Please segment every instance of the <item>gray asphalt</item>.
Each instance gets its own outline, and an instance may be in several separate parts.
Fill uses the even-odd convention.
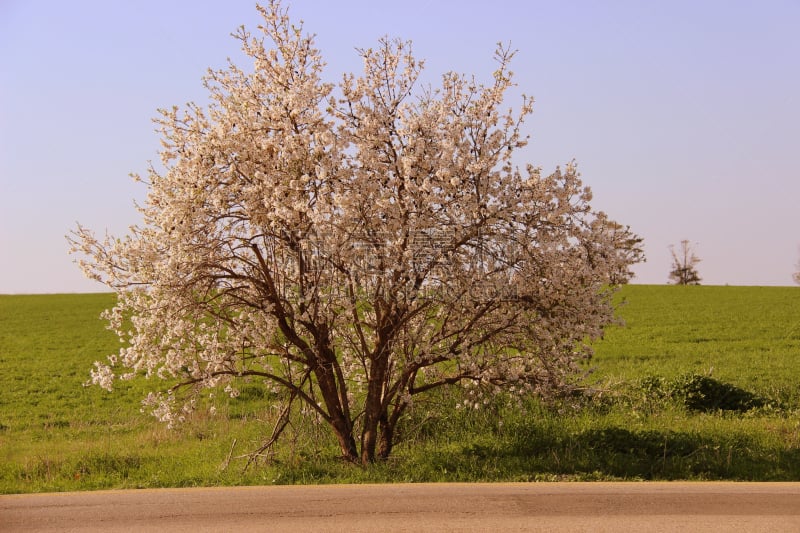
[[[241,531],[339,532],[500,531],[594,531],[598,532],[643,531],[707,531],[800,532],[800,483],[672,483],[415,484],[298,486],[135,490],[0,496],[0,532],[58,531],[107,532],[137,531],[172,532]]]

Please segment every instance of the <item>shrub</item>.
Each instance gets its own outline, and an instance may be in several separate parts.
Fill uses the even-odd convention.
[[[694,374],[685,374],[672,381],[669,393],[672,398],[679,401],[689,410],[705,412],[720,410],[743,412],[754,408],[763,407],[765,403],[763,399],[748,391],[731,384],[722,382],[706,375]]]

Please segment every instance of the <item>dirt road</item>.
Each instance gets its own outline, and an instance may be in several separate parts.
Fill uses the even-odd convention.
[[[179,532],[232,531],[350,532],[491,531],[770,531],[800,531],[800,483],[550,483],[546,484],[425,484],[212,488],[90,492],[0,496],[0,531],[138,531]]]

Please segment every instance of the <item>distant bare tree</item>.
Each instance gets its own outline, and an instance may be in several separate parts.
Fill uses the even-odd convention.
[[[793,275],[793,279],[795,283],[800,284],[800,259],[799,259],[796,265],[797,270]]]
[[[677,285],[699,285],[701,280],[696,265],[702,260],[696,256],[688,240],[681,240],[680,252],[676,252],[675,247],[671,244],[670,249],[673,258],[672,269],[669,275],[670,281]]]

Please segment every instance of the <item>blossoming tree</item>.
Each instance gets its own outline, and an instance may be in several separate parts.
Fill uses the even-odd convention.
[[[149,194],[140,209],[144,221],[125,238],[98,237],[80,224],[69,237],[84,272],[115,290],[119,301],[105,315],[125,346],[92,371],[93,382],[110,389],[114,379],[144,374],[170,380],[170,388],[145,399],[159,418],[174,423],[203,395],[222,388],[234,396],[241,382],[258,383],[272,390],[283,408],[269,443],[275,441],[300,403],[329,425],[346,460],[365,463],[390,456],[399,422],[419,395],[443,386],[464,386],[475,396],[504,390],[548,395],[574,383],[579,361],[591,354],[588,345],[614,317],[610,297],[616,285],[630,278],[629,266],[642,258],[639,238],[589,205],[591,197],[572,163],[547,176],[531,165],[521,171],[511,158],[527,141],[519,130],[533,103],[523,96],[519,113],[499,109],[512,77],[508,67],[513,54],[501,46],[497,51],[498,68],[488,86],[450,72],[436,89],[416,87],[422,67],[407,43],[385,39],[374,49],[359,50],[365,66],[362,75],[347,75],[336,85],[322,81],[323,63],[312,37],[302,34],[276,0],[260,10],[264,20],[257,38],[242,28],[236,35],[254,67],[249,72],[232,65],[206,76],[211,105],[161,110],[163,172],[152,168],[144,179]]]

